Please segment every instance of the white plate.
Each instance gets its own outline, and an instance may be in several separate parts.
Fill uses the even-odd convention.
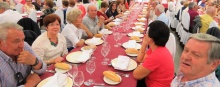
[[[41,87],[48,82],[51,78],[52,77],[49,77],[45,79],[40,82],[37,86],[37,87]],[[72,79],[69,77],[67,79],[68,81],[66,86],[64,87],[72,87],[73,83]]]
[[[116,75],[120,78],[120,82],[116,82],[111,80],[104,76],[103,78],[104,82],[108,83],[106,84],[114,85],[119,84],[122,80],[122,78],[118,75]]]
[[[133,33],[129,33],[128,36],[131,36],[129,37],[133,36]],[[145,35],[141,34],[137,37],[143,37]]]
[[[127,70],[121,70],[124,71],[129,71],[134,70],[137,66],[137,64],[134,60],[130,59],[130,62],[129,62]],[[113,67],[115,67],[117,60],[117,58],[116,58],[112,60],[111,59],[111,63]]]
[[[117,18],[112,21],[117,22],[123,21],[121,19]]]
[[[109,30],[106,32],[104,33],[106,34],[112,34],[113,32]],[[98,33],[102,34],[100,32],[100,31]]]
[[[144,30],[144,28],[142,27],[140,28],[136,27],[132,27],[133,30],[141,29]]]
[[[135,49],[140,49],[141,47],[142,46],[138,43],[136,43]],[[129,48],[127,46],[128,42],[126,42],[121,45],[125,48]]]
[[[133,54],[125,53],[129,56],[135,57],[139,55],[137,54]]]
[[[141,26],[145,25],[145,23],[139,22],[137,22],[133,23],[137,26]]]
[[[42,13],[42,11],[36,11],[36,13]]]
[[[20,14],[23,16],[28,16],[28,14]]]
[[[73,63],[81,63],[76,60],[82,53],[82,51],[75,51],[77,52],[73,52],[67,55],[66,58],[67,61]]]
[[[55,70],[56,72],[65,73],[68,71],[73,68],[71,67],[73,66],[69,65],[70,67],[71,68],[67,70],[59,69],[60,68],[55,68]]]
[[[85,39],[85,44],[90,45],[99,45],[103,43],[104,41],[102,39],[98,40],[100,41],[95,44],[90,44],[90,42],[88,42],[92,39],[87,39],[86,41]]]
[[[140,42],[142,42],[142,39],[138,40],[140,41],[134,40],[139,43]]]

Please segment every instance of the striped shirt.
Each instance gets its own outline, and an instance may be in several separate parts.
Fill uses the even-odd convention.
[[[47,66],[44,62],[41,69],[37,70],[32,69],[33,68],[29,65],[24,64],[16,63],[8,56],[3,52],[0,49],[0,87],[17,87],[17,82],[14,76],[17,72],[21,72],[24,78],[26,79],[27,77],[31,72],[31,70],[34,70],[32,71],[38,74],[41,74],[45,72],[46,70],[46,66]],[[29,45],[25,42],[24,45],[24,50],[28,51],[35,56],[36,56]],[[39,62],[42,62],[41,59],[38,58]],[[22,85],[18,87],[23,87],[23,85]],[[10,49],[9,47],[8,49]]]
[[[215,72],[211,73],[208,75],[204,77],[198,79],[185,82],[181,82],[182,76],[183,78],[183,73],[179,71],[178,74],[173,80],[171,84],[171,87],[220,87],[220,83],[216,77],[215,74]]]

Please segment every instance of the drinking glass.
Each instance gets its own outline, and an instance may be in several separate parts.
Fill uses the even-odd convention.
[[[90,60],[88,61],[87,61],[86,65],[86,69],[87,71],[90,75],[91,78],[91,74],[95,71],[96,66],[95,61],[91,60]],[[88,81],[91,85],[92,83],[93,85],[94,81],[93,79],[89,79]]]
[[[102,54],[104,58],[102,64],[103,65],[107,65],[107,61],[109,60],[105,60],[108,58],[105,58],[108,54],[110,50],[110,46],[109,48],[106,44],[103,44],[101,50],[101,54]]]
[[[118,37],[118,43],[115,44],[118,44],[118,46],[121,46],[121,43],[119,42],[122,37],[123,34],[119,32],[118,35],[117,39]]]
[[[78,68],[76,64],[70,65],[72,66],[72,70],[71,68],[67,73],[69,77],[70,76],[72,79],[73,81],[73,79],[76,75],[78,72]],[[73,85],[74,85],[74,84],[73,83]]]
[[[82,71],[78,71],[78,72],[74,78],[73,81],[76,86],[79,87],[83,84],[84,80],[84,75]]]
[[[116,41],[116,45],[115,43],[114,47],[118,47],[117,43],[118,39],[119,32],[118,34],[118,32],[114,32],[116,33],[113,33],[115,41]]]

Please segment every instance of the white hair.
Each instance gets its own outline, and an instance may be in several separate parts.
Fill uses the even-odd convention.
[[[156,10],[157,10],[161,13],[163,13],[165,9],[163,5],[159,4],[156,6]]]

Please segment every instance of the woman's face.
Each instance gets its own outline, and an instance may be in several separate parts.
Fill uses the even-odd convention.
[[[112,8],[114,10],[117,8],[115,3],[114,5],[113,3]]]
[[[55,21],[51,23],[49,23],[49,24],[46,29],[47,29],[47,32],[53,34],[58,34],[56,33],[60,32],[60,25],[57,19],[56,21]]]
[[[30,0],[26,0],[27,5],[31,5],[32,1]]]
[[[82,15],[81,15],[72,23],[77,27],[79,27],[82,22]]]

